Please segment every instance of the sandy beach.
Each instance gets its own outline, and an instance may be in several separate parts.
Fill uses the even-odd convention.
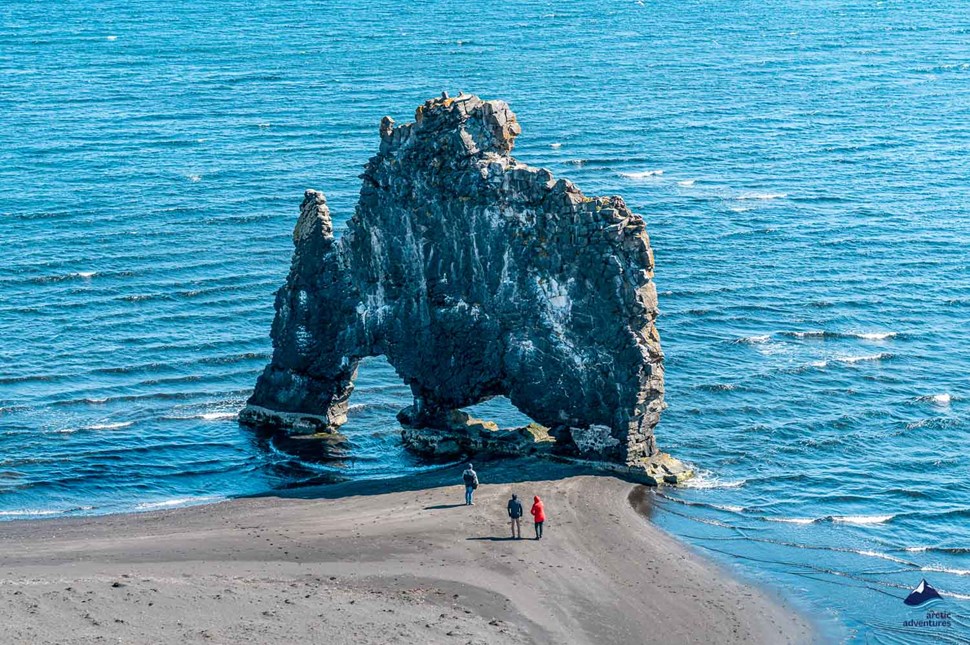
[[[0,621],[4,626],[3,642],[58,643],[654,643],[809,643],[819,639],[809,622],[781,601],[741,583],[649,523],[649,491],[614,478],[586,474],[572,467],[525,460],[481,465],[475,506],[464,506],[459,468],[380,482],[360,482],[291,491],[197,507],[130,515],[0,523]],[[543,540],[509,540],[505,503],[512,491],[527,500],[541,494],[548,514]],[[524,522],[524,536],[532,536],[532,522]]]

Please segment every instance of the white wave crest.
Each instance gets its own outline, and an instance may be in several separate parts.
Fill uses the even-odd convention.
[[[804,525],[811,524],[818,521],[812,518],[764,518],[769,521],[795,524]]]
[[[208,412],[201,414],[198,418],[206,420],[215,420],[232,419],[237,417],[237,412]]]
[[[881,524],[890,520],[895,516],[891,515],[860,515],[856,516],[833,516],[830,518],[832,522],[839,523],[843,523],[857,525],[868,525]]]
[[[740,338],[735,342],[742,344],[762,344],[770,342],[771,338],[771,335],[768,334],[764,335],[760,335],[744,337]]]
[[[562,147],[562,143],[557,142],[555,143],[550,144],[550,147],[554,149],[558,149]]]
[[[745,193],[737,197],[738,200],[769,200],[782,199],[788,197],[787,193]]]
[[[145,502],[137,504],[135,508],[139,510],[150,510],[170,508],[200,504],[221,500],[225,498],[214,496],[197,496],[193,497],[176,498],[154,502]]]
[[[906,560],[886,554],[869,550],[853,551],[860,555],[882,559],[902,564],[911,564]]]
[[[920,396],[917,400],[923,402],[928,402],[940,406],[949,406],[951,403],[953,398],[951,394],[947,393],[942,393],[940,394]]]
[[[89,430],[107,430],[124,428],[132,425],[135,422],[129,421],[127,422],[120,422],[97,424],[90,425],[85,427],[84,429]]]
[[[44,510],[22,509],[24,510],[0,511],[0,516],[5,517],[24,517],[47,516],[62,514],[65,511],[53,510]]]
[[[642,179],[664,175],[664,171],[661,169],[656,170],[649,170],[637,172],[620,172],[619,176],[629,179]]]
[[[851,356],[847,356],[836,358],[838,362],[850,364],[861,362],[880,361],[880,360],[889,359],[894,356],[890,353],[883,352],[883,353],[867,355]]]
[[[927,572],[946,573],[954,575],[965,576],[970,575],[970,570],[964,569],[955,569],[939,566],[926,566],[919,569],[922,571]]]
[[[868,333],[862,333],[856,334],[858,338],[866,340],[873,340],[878,341],[885,340],[893,338],[897,335],[897,332],[870,332]]]
[[[679,181],[677,182],[679,186],[685,187],[689,187],[693,186],[696,182],[696,180],[691,179],[689,180],[685,180]]]
[[[716,476],[711,471],[695,470],[695,475],[680,485],[681,487],[699,489],[714,489],[739,488],[743,486],[746,480],[742,479],[736,480],[723,480]]]

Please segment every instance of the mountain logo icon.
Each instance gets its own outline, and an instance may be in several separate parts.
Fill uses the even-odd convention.
[[[935,588],[930,585],[924,578],[919,584],[904,600],[904,604],[911,606],[920,606],[931,601],[941,599],[940,595]]]

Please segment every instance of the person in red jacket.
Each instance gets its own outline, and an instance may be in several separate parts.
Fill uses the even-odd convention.
[[[535,528],[536,540],[541,539],[543,530],[543,524],[545,520],[545,516],[543,503],[539,496],[534,496],[534,502],[530,511],[533,516],[535,524]]]

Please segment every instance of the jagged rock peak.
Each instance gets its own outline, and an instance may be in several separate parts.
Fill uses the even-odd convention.
[[[528,167],[508,155],[521,128],[507,104],[463,94],[451,99],[445,94],[418,107],[414,122],[398,126],[387,116],[380,122],[380,150],[365,166],[359,202],[345,232],[336,241],[323,194],[307,190],[294,234],[295,250],[288,279],[277,295],[273,359],[259,379],[242,419],[253,424],[332,431],[344,423],[359,360],[383,354],[412,391],[415,401],[403,416],[412,427],[447,425],[455,411],[501,394],[552,433],[562,453],[632,464],[656,455],[653,431],[663,407],[663,357],[655,324],[657,307],[652,254],[642,218],[632,213],[620,197],[586,197],[576,186],[544,169]]]
[[[416,109],[414,122],[396,128],[391,117],[384,117],[380,123],[381,153],[388,153],[413,142],[412,137],[427,139],[449,132],[458,132],[468,153],[491,152],[506,154],[512,150],[514,139],[522,131],[515,116],[506,103],[499,101],[484,101],[473,95],[461,94],[455,98],[449,98],[446,93],[440,98],[428,100]]]

